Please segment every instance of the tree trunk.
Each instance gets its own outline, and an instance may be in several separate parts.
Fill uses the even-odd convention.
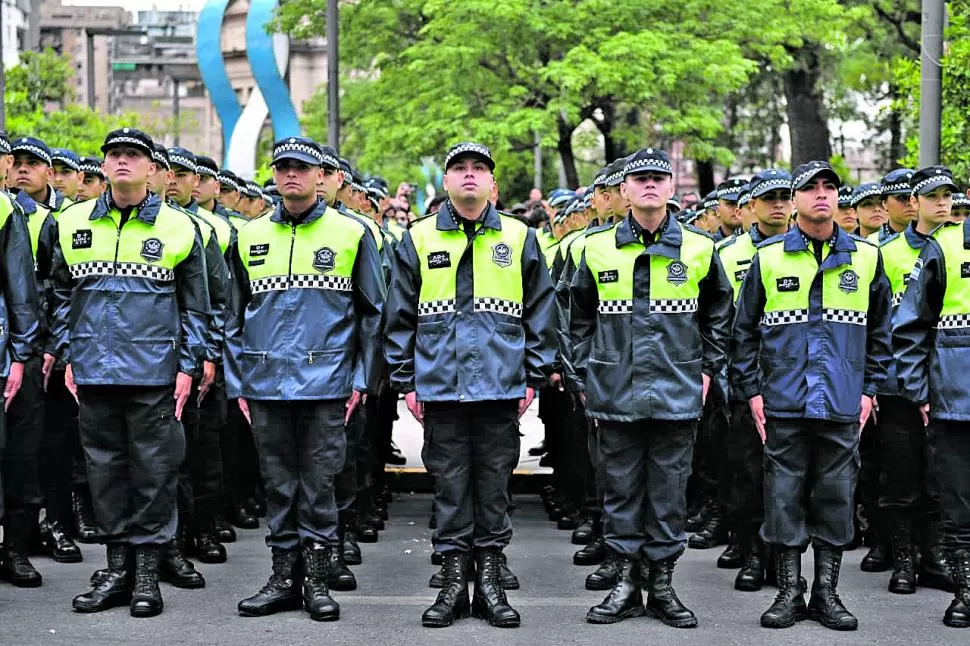
[[[714,173],[714,168],[713,163],[709,160],[695,160],[695,166],[699,189],[701,197],[714,190],[715,186]]]
[[[901,113],[894,107],[899,96],[899,88],[894,82],[889,89],[890,100],[892,106],[890,110],[889,119],[890,143],[888,153],[888,159],[885,161],[884,170],[887,171],[897,166],[906,153],[902,132],[903,126]]]
[[[796,67],[785,72],[784,77],[784,89],[791,144],[791,164],[793,168],[798,165],[813,160],[827,160],[832,156],[832,152],[820,80],[821,74],[818,45],[806,45],[792,53],[796,62]]]
[[[574,189],[579,186],[578,176],[571,139],[575,127],[566,122],[566,121],[561,113],[557,118],[558,132],[558,138],[557,147],[560,157],[566,181],[567,187]]]

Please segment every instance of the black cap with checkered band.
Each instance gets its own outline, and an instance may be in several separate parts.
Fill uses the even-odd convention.
[[[916,170],[908,168],[899,168],[893,170],[883,177],[882,182],[882,196],[897,195],[908,195],[912,192],[910,182]]]
[[[672,175],[672,167],[670,159],[666,152],[658,148],[648,147],[637,151],[633,156],[629,158],[623,169],[623,174],[624,178],[629,175],[653,172],[662,173]]]
[[[129,146],[143,151],[146,156],[152,159],[154,146],[152,138],[141,130],[134,128],[120,128],[108,133],[100,150],[105,153],[112,148],[123,146]]]
[[[958,192],[959,188],[956,184],[953,178],[952,172],[947,166],[931,166],[922,168],[915,172],[910,180],[911,192],[914,195],[925,195],[933,191],[942,186],[949,186],[952,192]]]
[[[828,161],[810,161],[795,168],[793,174],[792,189],[798,191],[803,189],[808,186],[810,182],[819,176],[824,176],[831,180],[838,188],[842,183],[838,174]]]
[[[488,166],[490,170],[494,171],[495,167],[495,163],[489,148],[482,144],[471,142],[461,142],[451,147],[445,157],[445,169],[447,170],[454,163],[466,157],[472,157],[480,159]]]

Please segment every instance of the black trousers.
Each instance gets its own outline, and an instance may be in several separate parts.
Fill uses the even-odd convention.
[[[585,418],[587,455],[590,461],[589,470],[585,487],[586,491],[585,510],[586,515],[595,521],[601,521],[603,512],[603,504],[605,488],[605,473],[603,467],[603,462],[600,456],[599,437],[599,426],[593,419]],[[585,409],[583,413],[585,417]]]
[[[943,545],[949,551],[970,549],[970,422],[933,421],[930,426],[930,441],[933,448],[932,453],[939,481],[942,512]]]
[[[684,549],[687,538],[684,528],[686,513],[686,488],[691,469],[697,421],[640,420],[632,423],[600,422],[600,456],[605,474],[604,515],[604,536],[607,546],[622,555],[654,561],[660,561],[680,554]]]
[[[84,459],[81,450],[78,422],[78,405],[64,383],[64,370],[55,370],[50,377],[46,395],[45,426],[43,435],[40,468],[41,487],[46,501],[46,512],[48,520],[61,523],[66,527],[70,527],[72,518],[72,489],[77,480],[77,472],[84,473]],[[80,480],[86,484],[86,476]]]
[[[762,539],[771,545],[805,550],[810,542],[819,547],[845,548],[852,542],[854,531],[854,492],[859,471],[859,426],[857,422],[844,423],[821,420],[778,418],[769,417],[766,422],[767,440],[765,447],[765,519],[762,529]]]
[[[357,495],[360,489],[359,484],[361,477],[359,470],[359,450],[363,435],[366,433],[365,410],[360,405],[346,426],[345,433],[346,439],[345,460],[342,468],[334,479],[335,497],[337,507],[340,512],[345,512],[353,507],[357,499]]]
[[[39,476],[39,461],[44,428],[44,414],[45,410],[42,369],[42,359],[38,357],[29,360],[25,365],[22,385],[6,413],[7,432],[6,447],[3,452],[3,464],[0,468],[5,477],[4,490],[5,506],[8,517],[23,514],[34,514],[43,502]]]
[[[85,454],[94,512],[103,542],[126,542],[134,545],[167,543],[174,538],[177,526],[176,492],[179,468],[185,457],[185,438],[182,424],[175,419],[174,387],[104,386],[78,386],[81,446]]]
[[[726,445],[725,462],[729,476],[729,492],[727,509],[730,526],[739,531],[743,528],[760,527],[764,517],[764,446],[754,424],[748,402],[732,402],[731,415]]]
[[[918,408],[914,404],[902,398],[879,396],[879,429],[880,453],[879,504],[880,508],[906,514],[911,517],[921,516],[928,519],[938,520],[940,511],[939,502],[939,487],[930,456],[930,444]]]
[[[435,485],[435,515],[438,529],[433,543],[438,552],[460,551],[468,552],[475,548],[505,548],[512,538],[512,526],[509,514],[508,484],[513,471],[519,460],[520,444],[517,401],[490,401],[469,403],[431,402],[425,404],[423,462]]]
[[[701,499],[710,498],[721,504],[726,504],[728,487],[724,468],[728,427],[728,410],[725,396],[716,379],[712,381],[700,422],[697,426],[693,462],[694,490]]]
[[[334,489],[334,479],[344,466],[346,451],[346,435],[344,426],[345,400],[307,401],[265,401],[249,400],[251,418],[266,494],[268,536],[266,542],[271,547],[293,549],[308,541],[338,545],[338,515]]]
[[[566,396],[563,403],[567,408],[564,412],[564,458],[561,464],[564,473],[566,489],[563,493],[571,508],[588,514],[589,498],[595,496],[594,485],[594,476],[589,447],[588,421],[585,408],[571,397]]]
[[[216,517],[221,515],[225,505],[221,441],[227,417],[227,407],[224,378],[219,370],[216,379],[200,405],[198,401],[198,380],[194,381],[192,392],[183,412],[182,422],[185,428],[187,450],[180,478],[180,490],[188,492],[188,501],[180,494],[180,510],[192,513],[196,531],[210,530]]]

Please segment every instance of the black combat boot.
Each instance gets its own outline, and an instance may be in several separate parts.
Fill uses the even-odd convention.
[[[259,521],[257,517],[242,504],[234,504],[228,510],[228,519],[231,524],[241,529],[255,529],[259,527]]]
[[[740,591],[760,591],[765,582],[765,547],[756,530],[746,532],[743,539],[744,543],[744,562],[735,579],[734,588]]]
[[[640,574],[639,564],[632,559],[613,554],[611,559],[617,566],[617,580],[607,596],[600,604],[589,609],[586,616],[587,622],[597,624],[613,624],[629,618],[640,617],[646,614],[643,604],[642,594],[638,578]]]
[[[672,585],[673,573],[678,556],[675,555],[661,561],[641,565],[641,576],[645,577],[648,596],[646,607],[646,612],[648,616],[658,619],[669,626],[680,628],[692,628],[697,626],[697,619],[693,612],[680,601]]]
[[[472,604],[472,612],[474,616],[487,620],[489,624],[495,627],[518,627],[521,621],[519,613],[512,608],[508,602],[502,583],[502,550],[493,548],[476,550],[475,558],[477,571]]]
[[[343,551],[344,539],[344,529],[342,525],[338,524],[338,534],[339,544],[331,550],[331,556],[327,579],[327,582],[330,589],[338,591],[352,591],[357,589],[357,582],[355,576],[348,566],[345,560]]]
[[[36,525],[36,519],[32,518],[32,514],[24,511],[10,512],[4,524],[4,543],[0,552],[0,579],[7,580],[17,587],[26,588],[32,588],[41,586],[43,581],[42,575],[36,570],[28,558],[30,541],[33,529]]]
[[[208,564],[220,564],[227,562],[227,553],[225,548],[219,541],[215,534],[214,528],[208,527],[196,535],[195,548],[196,557],[200,562]]]
[[[351,508],[343,512],[340,512],[339,523],[342,529],[342,540],[341,547],[343,554],[344,562],[350,566],[362,564],[362,554],[357,539],[357,528],[356,511]]]
[[[64,525],[58,521],[43,521],[40,526],[41,535],[45,551],[55,562],[64,563],[77,563],[83,561],[83,556],[79,548]]]
[[[182,532],[176,532],[175,538],[169,543],[163,547],[159,567],[159,579],[178,588],[187,589],[199,589],[205,587],[205,579],[195,568],[193,564],[185,557]]]
[[[502,587],[506,590],[518,590],[520,586],[517,576],[512,572],[507,563],[507,557],[505,553],[501,551],[501,570],[500,574]]]
[[[576,545],[587,545],[594,540],[596,534],[591,520],[587,518],[582,520],[579,526],[574,529],[571,536],[571,542]]]
[[[955,597],[946,611],[942,622],[949,627],[960,628],[970,628],[970,550],[961,550],[950,554],[948,559],[952,578],[956,584],[956,590]]]
[[[918,586],[933,588],[955,593],[956,587],[948,560],[948,556],[942,545],[942,529],[940,521],[931,521],[926,523],[922,538],[921,553],[918,575]]]
[[[893,559],[893,571],[888,586],[889,591],[896,594],[912,594],[916,592],[916,573],[914,560],[913,539],[911,528],[911,520],[908,515],[896,512],[889,515],[890,536]]]
[[[98,542],[96,525],[92,508],[91,495],[87,486],[80,486],[73,489],[72,494],[72,510],[76,527],[76,535],[78,542],[85,544],[93,544]]]
[[[865,572],[885,572],[892,569],[893,561],[885,520],[882,514],[878,512],[874,512],[869,515],[869,529],[866,535],[866,541],[871,547],[860,563],[860,569]]]
[[[158,583],[158,575],[161,552],[161,545],[139,545],[134,547],[135,557],[135,582],[130,607],[130,616],[138,618],[146,618],[156,616],[163,612],[163,602]]]
[[[702,531],[706,524],[710,513],[715,504],[713,499],[709,497],[705,497],[700,506],[693,515],[688,516],[685,522],[685,531],[688,533],[696,533]]]
[[[316,621],[335,621],[339,619],[340,607],[331,597],[327,581],[333,551],[332,547],[322,543],[310,541],[306,543],[303,549],[305,572],[302,589],[303,604],[312,619]]]
[[[610,590],[618,583],[623,564],[623,560],[621,556],[607,547],[605,549],[606,553],[603,563],[592,573],[588,575],[585,581],[585,587],[589,590]]]
[[[724,551],[718,558],[716,564],[717,568],[722,569],[738,569],[743,565],[745,557],[742,551],[741,540],[741,535],[737,532],[733,532],[730,537],[728,545]]]
[[[300,590],[301,579],[300,554],[298,550],[272,547],[272,573],[268,581],[258,593],[239,602],[237,609],[241,616],[266,616],[284,611],[301,609],[303,602]]]
[[[214,519],[213,524],[216,537],[221,544],[234,543],[237,539],[237,535],[233,527],[223,514],[218,514]]]
[[[807,618],[807,609],[803,594],[803,589],[800,583],[801,577],[801,551],[796,548],[776,547],[772,549],[774,562],[773,570],[777,581],[778,593],[773,603],[761,617],[760,622],[763,627],[770,628],[790,628],[797,622]]]
[[[837,593],[838,580],[842,558],[842,551],[828,548],[815,548],[815,579],[812,585],[811,596],[808,605],[808,618],[818,622],[830,629],[842,631],[852,631],[857,629],[858,621],[843,605]]]
[[[425,611],[422,616],[422,624],[427,627],[446,627],[452,625],[455,619],[466,618],[470,613],[470,604],[468,592],[468,571],[473,569],[472,559],[469,553],[451,551],[445,554],[440,575],[440,585],[430,587],[440,587],[441,589],[434,604]]]
[[[441,568],[429,578],[429,587],[437,589],[444,587],[446,579],[445,566],[446,559],[444,554],[436,551],[435,554],[439,554],[441,558]],[[466,567],[464,575],[467,581],[471,581],[475,575],[475,561],[469,556],[465,561]]]
[[[596,536],[592,541],[579,550],[574,553],[573,562],[575,565],[584,566],[599,565],[606,559],[606,549],[604,539],[600,536]]]
[[[128,544],[119,543],[109,543],[106,548],[107,554],[107,569],[99,570],[92,578],[93,589],[89,592],[75,597],[73,601],[73,607],[75,611],[87,613],[101,612],[112,608],[129,604],[131,600],[134,575],[134,567],[132,551]]]
[[[728,543],[729,534],[723,507],[718,504],[714,504],[709,509],[705,525],[701,531],[691,536],[688,542],[688,546],[694,549],[709,549]]]

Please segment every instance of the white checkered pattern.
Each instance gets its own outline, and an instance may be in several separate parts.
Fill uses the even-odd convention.
[[[754,186],[751,191],[751,197],[756,199],[769,191],[782,189],[791,190],[792,186],[791,180],[781,177],[783,178],[777,178],[769,179]]]
[[[347,277],[340,277],[325,275],[293,275],[291,276],[275,276],[252,280],[249,285],[253,295],[273,291],[285,291],[289,289],[318,289],[338,291],[352,291],[352,279]]]
[[[660,299],[650,301],[650,312],[662,314],[679,314],[696,312],[698,308],[698,303],[697,299]]]
[[[236,191],[240,191],[240,186],[235,180],[228,176],[221,173],[217,175],[217,179],[220,184],[226,185]]]
[[[810,169],[795,177],[792,181],[791,186],[793,190],[800,185],[802,181],[826,170],[833,172],[831,168],[813,164],[813,165]]]
[[[523,307],[521,303],[496,298],[487,297],[483,298],[476,298],[473,302],[474,311],[479,312],[489,312],[507,315],[517,318],[521,318]]]
[[[606,300],[600,302],[598,306],[598,313],[606,315],[619,314],[632,314],[633,308],[633,300]]]
[[[455,299],[448,299],[444,300],[421,302],[419,303],[418,312],[418,317],[452,313],[456,311],[456,303]]]
[[[190,170],[194,173],[197,172],[197,164],[190,159],[181,155],[170,153],[169,154],[169,159],[170,163],[178,165]]]
[[[492,161],[492,157],[489,149],[483,145],[472,143],[467,143],[456,146],[449,152],[445,160],[445,167],[447,168],[451,161],[451,160],[460,155],[467,153],[474,153],[482,156]]]
[[[596,176],[593,181],[593,186],[601,186],[605,185],[608,177],[608,175],[604,173]]]
[[[942,316],[936,326],[936,329],[946,330],[970,328],[970,315],[966,314],[957,314],[955,315],[948,315]]]
[[[822,313],[822,320],[824,321],[864,326],[867,324],[867,313],[858,311],[841,309],[823,308]]]
[[[798,310],[790,310],[784,311],[764,312],[761,322],[761,326],[770,327],[803,323],[808,322],[809,312],[806,308]]]
[[[140,139],[133,137],[117,136],[111,138],[105,142],[104,146],[114,146],[120,144],[131,144],[143,150],[145,150],[146,143]]]
[[[901,304],[902,300],[903,300],[904,292],[900,292],[892,295],[891,302],[891,307],[896,307]]]
[[[98,175],[100,176],[103,175],[103,171],[100,165],[96,165],[91,163],[82,163],[79,168],[79,171],[87,174]]]
[[[653,170],[660,172],[672,173],[671,165],[664,160],[652,157],[630,161],[624,168],[623,172],[624,176],[640,172],[644,172]]]
[[[75,264],[70,267],[71,276],[76,280],[93,276],[113,276],[137,278],[143,278],[163,282],[174,282],[174,270],[141,263],[118,263],[103,261],[94,261]]]
[[[27,152],[45,161],[48,165],[52,164],[51,156],[45,151],[39,147],[32,144],[24,143],[15,143],[12,148],[12,152],[14,153],[22,151]]]
[[[71,169],[75,171],[79,171],[79,165],[76,161],[65,155],[61,155],[54,153],[52,156],[52,162],[57,161],[61,163]]]
[[[883,192],[882,187],[876,185],[865,190],[853,194],[851,202],[853,206],[857,205],[869,197],[877,196],[881,196]]]
[[[881,193],[883,194],[897,192],[909,192],[910,188],[909,183],[896,183],[894,184],[883,185],[881,188]]]
[[[912,188],[911,193],[915,195],[919,193],[923,188],[933,184],[944,185],[955,185],[955,183],[951,177],[942,173],[920,181]]]
[[[296,152],[308,155],[314,158],[319,163],[324,163],[339,168],[339,162],[328,155],[326,160],[322,157],[320,151],[314,147],[303,143],[286,141],[275,148],[272,155],[276,157],[283,153],[292,152]]]
[[[219,174],[211,168],[199,164],[201,165],[197,165],[196,171],[201,177],[202,175],[216,178]]]

